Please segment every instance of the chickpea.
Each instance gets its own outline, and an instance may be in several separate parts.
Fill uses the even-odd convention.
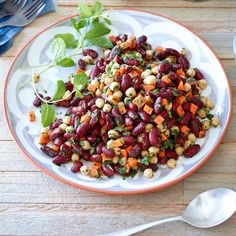
[[[44,134],[48,134],[49,130],[48,128],[42,128],[41,133]]]
[[[213,117],[211,121],[213,127],[217,127],[220,123],[219,119],[217,117]]]
[[[180,53],[183,55],[186,55],[187,53],[187,52],[186,48],[182,48]]]
[[[122,157],[119,161],[119,163],[121,166],[125,166],[127,163],[127,158],[126,157]]]
[[[68,140],[68,141],[65,142],[66,145],[70,147],[72,146],[72,142]]]
[[[91,72],[91,69],[90,69],[86,71],[85,70],[85,74],[89,77]]]
[[[109,55],[111,50],[108,49],[104,51],[103,54],[104,54],[104,58],[107,59]]]
[[[211,121],[207,119],[202,122],[202,126],[203,130],[208,130],[209,129],[211,125]]]
[[[102,108],[103,107],[105,102],[104,101],[102,98],[98,98],[95,103],[98,108]]]
[[[191,146],[192,142],[190,140],[186,140],[184,144],[184,147],[185,149]]]
[[[149,161],[150,164],[157,164],[158,160],[159,159],[155,156],[154,156],[150,158]]]
[[[38,83],[40,79],[40,75],[38,74],[34,74],[33,77],[34,83]]]
[[[67,127],[67,125],[63,123],[59,125],[59,127],[61,130],[65,132]]]
[[[188,140],[192,142],[193,143],[195,143],[196,139],[196,137],[193,133],[189,133],[188,136]]]
[[[122,108],[125,107],[125,106],[124,102],[119,102],[118,104],[118,108]]]
[[[153,73],[152,72],[150,69],[146,69],[148,70],[143,71],[141,75],[141,78],[144,79]]]
[[[92,147],[89,149],[89,152],[92,156],[95,151],[95,149],[96,148]]]
[[[198,81],[198,85],[201,90],[202,88],[202,90],[206,88],[207,84],[207,81],[204,79],[202,79]]]
[[[172,63],[176,63],[176,58],[173,56],[168,56],[166,60],[167,60],[171,63],[174,64]]]
[[[148,134],[150,132],[153,127],[153,124],[149,123],[147,123],[145,127],[145,130]]]
[[[112,107],[111,105],[106,103],[105,105],[104,103],[103,110],[104,112],[109,113],[111,111]]]
[[[187,71],[187,75],[191,77],[194,77],[196,73],[194,69],[193,68],[189,68]]]
[[[168,138],[170,135],[170,130],[168,129],[165,131],[165,134]]]
[[[199,109],[197,112],[198,116],[201,118],[205,118],[206,116],[206,111],[203,109]]]
[[[95,93],[96,97],[100,97],[102,94],[102,90],[101,89],[97,89]]]
[[[84,61],[89,64],[92,64],[93,62],[93,58],[91,56],[87,55],[86,57],[85,55]]]
[[[120,135],[118,131],[114,130],[109,130],[108,133],[108,137],[111,139],[117,139]]]
[[[65,116],[63,120],[63,123],[67,125],[70,125],[71,119],[71,117],[69,116]]]
[[[181,156],[183,154],[184,150],[184,148],[180,146],[179,146],[175,148],[175,152],[179,155],[177,156]]]
[[[206,107],[210,109],[213,109],[214,107],[214,105],[208,98],[206,102]]]
[[[115,164],[117,164],[119,162],[119,158],[120,157],[116,156],[112,159],[112,163]]]
[[[70,91],[68,89],[63,96],[63,99],[66,100],[70,100],[72,97],[72,95]]]
[[[174,135],[179,133],[180,131],[179,127],[177,126],[172,126],[170,129],[171,134]]]
[[[156,75],[157,73],[158,75],[159,71],[158,66],[156,66],[151,69],[152,74]]]
[[[146,60],[151,60],[153,55],[153,51],[151,50],[146,50]]]
[[[189,83],[185,83],[184,85],[184,89],[186,93],[187,92],[191,90],[191,85]]]
[[[81,144],[82,149],[87,150],[89,150],[91,148],[90,143],[86,140],[82,140],[84,141],[80,141],[80,146]]]
[[[109,85],[113,82],[113,78],[108,76],[104,79],[104,83],[107,85]]]
[[[119,148],[114,148],[114,151],[117,156],[120,156],[121,152],[121,149]]]
[[[141,156],[144,157],[149,155],[148,151],[144,150],[141,152]]]
[[[150,155],[154,156],[153,155],[155,156],[159,151],[159,148],[155,147],[156,146],[151,146],[151,148],[150,146],[148,150],[150,154]]]
[[[80,158],[78,154],[77,153],[73,153],[71,157],[72,162],[74,162],[79,161]]]
[[[154,75],[150,75],[146,77],[143,81],[144,84],[149,85],[155,85],[157,80],[157,79]]]
[[[166,127],[162,124],[158,124],[157,127],[158,128],[160,132],[165,132],[166,131]]]
[[[143,174],[145,178],[149,178],[149,179],[153,177],[153,170],[150,168],[146,168],[148,169],[145,169]]]
[[[112,82],[109,87],[110,87],[110,88],[113,92],[119,90],[120,86],[117,82]]]
[[[172,108],[172,102],[168,103],[168,104],[164,106],[167,111],[170,111]]]
[[[80,168],[81,175],[82,174],[86,176],[88,176],[90,173],[90,168],[84,165]]]
[[[74,130],[75,129],[71,126],[67,126],[66,129],[66,133],[72,133]]]
[[[127,89],[125,93],[127,97],[128,97],[132,98],[136,96],[136,90],[132,87],[131,87]]]
[[[99,89],[99,85],[100,85],[98,81],[96,80],[92,80],[90,83],[91,85],[97,89],[98,87]]]
[[[177,164],[175,159],[169,159],[167,162],[167,166],[170,168],[175,168]]]
[[[113,140],[109,140],[107,143],[107,148],[109,148],[113,149]]]
[[[123,93],[119,90],[117,91],[115,91],[113,95],[113,97],[117,98],[119,100],[123,95]]]

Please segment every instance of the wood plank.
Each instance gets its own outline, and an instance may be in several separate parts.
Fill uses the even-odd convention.
[[[213,48],[220,57],[226,59],[233,59],[232,44],[233,33],[236,29],[236,14],[234,14],[235,9],[219,9],[217,8],[210,11],[207,9],[191,9],[191,11],[184,8],[176,8],[172,9],[168,8],[144,8],[145,10],[149,10],[175,19],[190,27],[194,31],[202,36]],[[66,16],[76,13],[76,7],[62,7],[64,8],[59,8],[58,13],[52,13],[45,16],[39,18],[25,29],[20,34],[15,37],[14,46],[3,55],[6,56],[14,56],[31,37],[47,26],[48,26],[48,22],[56,21]],[[224,42],[223,44],[220,42]]]
[[[106,6],[121,7],[119,6],[130,7],[138,7],[136,6],[143,7],[148,6],[159,7],[163,7],[176,8],[180,7],[195,8],[229,8],[236,7],[236,4],[234,0],[229,0],[223,1],[219,0],[203,1],[196,1],[196,2],[189,0],[191,1],[177,0],[168,0],[170,1],[162,0],[155,1],[151,0],[147,0],[143,1],[137,0],[118,0],[114,1],[106,0],[101,0],[102,4]],[[75,0],[58,0],[58,5],[63,7],[68,6],[77,6],[79,1]],[[87,3],[91,4],[95,1],[91,0],[88,0]]]
[[[1,235],[72,235],[91,236],[115,231],[138,225],[181,213],[185,207],[185,205],[151,205],[147,206],[122,204],[107,205],[73,204],[0,204],[0,223]],[[168,236],[179,235],[188,236],[192,235],[197,236],[218,236],[225,235],[234,236],[236,228],[235,222],[236,220],[236,214],[232,218],[220,226],[209,229],[197,229],[180,222],[175,222],[158,226],[136,235],[145,236],[163,235]]]

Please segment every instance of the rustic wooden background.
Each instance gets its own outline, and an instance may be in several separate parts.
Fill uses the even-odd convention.
[[[236,120],[234,111],[230,127],[222,143],[213,156],[207,163],[189,178],[173,186],[154,193],[130,196],[112,196],[85,191],[61,183],[51,178],[34,167],[23,155],[16,146],[6,127],[5,121],[3,117],[3,109],[1,104],[0,109],[0,235],[90,235],[122,229],[180,213],[192,198],[203,191],[217,187],[226,187],[236,190]],[[207,41],[221,59],[230,78],[235,103],[236,101],[236,68],[232,45],[232,40],[236,30],[236,0],[212,0],[200,2],[177,0],[141,0],[103,0],[104,5],[113,8],[124,6],[147,10],[171,17],[190,27]],[[76,12],[77,1],[67,0],[59,0],[57,12],[41,17],[24,29],[15,39],[14,46],[0,57],[0,102],[2,105],[3,95],[3,83],[10,64],[16,54],[20,49],[31,37],[50,24]],[[224,235],[231,236],[236,235],[236,214],[231,219],[221,226],[206,230],[196,229],[179,222],[153,228],[137,235],[177,235],[186,236],[191,235],[203,236]]]

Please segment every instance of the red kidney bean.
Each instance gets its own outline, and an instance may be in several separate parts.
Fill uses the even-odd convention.
[[[76,162],[74,162],[72,168],[71,166],[71,170],[73,173],[77,173],[81,171],[80,170],[83,165],[84,164],[80,161]]]
[[[91,49],[87,49],[83,50],[83,56],[87,56],[88,55],[92,57],[94,59],[96,59],[98,56],[98,54],[95,50]]]
[[[143,48],[142,47],[138,47],[137,50],[142,56],[144,59],[146,55],[146,50]]]
[[[43,145],[42,147],[41,145],[41,149],[47,156],[51,157],[55,157],[57,154],[57,152],[56,152],[51,148],[45,145]]]
[[[67,140],[72,139],[70,138],[75,138],[76,134],[72,133],[64,133],[63,136],[64,139]]]
[[[124,140],[126,146],[127,145],[130,146],[128,145],[133,145],[135,141],[135,138],[131,136],[124,136],[120,137]]]
[[[80,145],[75,143],[73,143],[72,146],[73,151],[79,154],[79,155],[83,155],[84,151]]]
[[[65,156],[61,155],[57,155],[59,156],[55,156],[52,160],[53,163],[58,165],[69,162],[71,160]]]
[[[157,97],[157,98],[154,104],[154,112],[156,115],[160,114],[160,113],[162,109],[161,100],[162,100],[161,97]]]
[[[80,106],[76,107],[73,107],[72,110],[73,114],[76,115],[80,115],[81,116],[85,114],[86,112],[86,108],[84,108]]]
[[[146,43],[147,40],[147,36],[145,35],[143,35],[137,38],[137,44],[140,43]]]
[[[195,87],[193,87],[192,90],[192,94],[194,95],[198,95],[199,93],[199,89]]]
[[[94,116],[90,118],[89,123],[91,127],[94,127],[98,122],[98,117]]]
[[[99,124],[96,124],[92,131],[92,134],[95,136],[99,136],[101,132],[101,128]]]
[[[114,176],[114,172],[111,166],[102,165],[102,171],[106,176],[110,177]]]
[[[166,53],[164,51],[156,53],[153,57],[156,61],[161,61],[165,59],[166,57]]]
[[[80,121],[80,117],[77,115],[73,116],[72,117],[70,125],[73,126],[71,127],[77,128],[78,125]]]
[[[105,119],[107,113],[102,110],[101,111],[101,115],[102,119]]]
[[[122,64],[123,62],[122,58],[120,56],[116,56],[114,59],[118,64]]]
[[[188,60],[185,56],[181,55],[177,58],[178,63],[180,64],[183,69],[187,70],[190,66],[190,64]]]
[[[123,50],[120,46],[116,45],[115,48],[114,46],[109,55],[109,59],[111,60],[115,58],[115,56],[120,55],[120,54]]]
[[[144,46],[146,49],[147,50],[151,50],[152,48],[151,44],[147,43],[145,43]]]
[[[83,59],[79,59],[78,61],[78,65],[80,69],[85,70],[86,70],[86,66],[87,64]]]
[[[176,50],[172,48],[167,48],[166,47],[165,52],[168,56],[171,55],[177,57],[181,56],[180,55],[180,53]]]
[[[196,105],[201,108],[204,107],[204,103],[200,100],[200,98],[196,96],[192,96],[191,99],[192,102]]]
[[[172,118],[168,118],[166,121],[166,127],[169,129],[175,125],[175,118],[171,117]]]
[[[38,94],[39,95],[39,97],[37,96],[35,97],[35,99],[34,98],[33,104],[35,107],[40,107],[42,105],[42,100],[40,100],[40,98],[43,98],[43,95],[42,94]],[[39,97],[41,97],[39,98]]]
[[[133,129],[132,133],[135,137],[136,136],[141,133],[145,130],[145,123],[143,122],[141,122]]]
[[[104,146],[102,148],[102,152],[108,156],[113,158],[114,156],[115,158],[115,152],[111,149],[108,148]]]
[[[136,76],[134,77],[133,77],[132,81],[132,85],[135,90],[141,89],[140,88],[143,81],[141,78],[142,77]]]
[[[138,110],[140,111],[138,113],[142,120],[147,123],[148,122],[151,120],[151,116],[149,114],[142,110]]]
[[[170,72],[168,75],[170,79],[170,80],[175,81],[177,80],[178,75],[173,72]]]
[[[166,62],[162,62],[159,66],[159,71],[163,73],[168,73],[169,72],[171,68],[171,64],[169,62],[165,61]]]
[[[122,77],[120,76],[116,76],[115,79],[115,81],[119,83],[120,85],[122,81]]]
[[[128,37],[128,35],[126,34],[122,34],[121,33],[120,38],[122,41],[123,42],[127,41]]]
[[[186,140],[186,138],[182,136],[177,137],[175,140],[177,145],[178,144],[181,146],[183,146]]]
[[[199,132],[201,129],[201,121],[197,118],[193,118],[189,123],[189,127],[192,133],[194,133],[197,137],[199,136]]]
[[[101,72],[99,68],[97,68],[99,67],[95,65],[92,69],[89,76],[90,79],[93,79]]]
[[[94,97],[90,94],[87,94],[83,95],[84,96],[80,99],[83,101],[89,101]],[[82,101],[82,106],[84,106],[84,104]]]
[[[102,140],[105,142],[109,141],[108,140],[108,135],[109,134],[106,133],[102,134]]]
[[[149,133],[149,140],[152,146],[159,146],[160,142],[159,137],[159,133],[157,127],[154,127]]]
[[[168,99],[172,97],[172,93],[173,89],[171,88],[167,88],[169,89],[161,89],[160,93],[158,94],[163,98],[164,98]]]
[[[138,157],[140,155],[143,148],[141,143],[136,143],[132,148],[132,149],[128,151],[128,156],[131,157]]]
[[[128,107],[129,110],[133,112],[137,111],[138,109],[137,105],[132,102],[129,102]]]
[[[164,111],[161,111],[160,115],[165,119],[169,116],[167,111],[166,110],[162,110]]]
[[[59,127],[59,126],[62,122],[62,121],[61,117],[60,119],[57,119],[54,123],[49,126],[50,131],[51,130]]]
[[[97,106],[95,104],[93,105],[92,105],[90,109],[92,113],[93,112],[96,110],[97,110]]]
[[[55,128],[50,134],[50,138],[54,140],[56,138],[62,135],[61,129],[59,128]]]
[[[93,155],[90,157],[90,161],[93,162],[97,162],[101,163],[102,162],[102,158],[101,155],[97,154],[94,154],[96,155]]]
[[[68,158],[71,158],[72,154],[72,148],[65,144],[62,144],[60,148],[60,154],[62,154]]]
[[[115,164],[113,167],[114,170],[116,174],[127,177],[130,176],[130,169],[128,173],[124,172],[126,173],[124,173],[122,168],[124,167],[119,164]]]
[[[126,64],[132,66],[139,66],[140,63],[138,59],[134,58],[126,58],[125,61]]]
[[[157,86],[159,88],[164,88],[168,86],[168,84],[163,81],[157,81],[156,87]]]
[[[200,80],[205,78],[204,77],[202,73],[199,69],[195,68],[194,67],[195,73],[194,79],[195,78],[196,80]]]
[[[77,135],[82,136],[83,136],[91,129],[91,125],[88,123],[83,123],[79,125],[76,130]]]
[[[82,157],[83,160],[88,161],[90,160],[91,156],[91,155],[88,151],[84,151]]]
[[[48,101],[52,99],[51,98],[50,96],[46,96],[45,98],[44,96],[44,100]],[[42,101],[42,104],[44,104],[46,103]],[[48,104],[53,104],[50,102],[48,102]]]
[[[105,144],[106,143],[102,141],[102,142],[97,145],[96,148],[96,152],[97,154],[101,154],[102,152],[102,148]]]
[[[141,136],[143,143],[142,141],[143,147],[144,148],[142,149],[147,150],[151,145],[149,141],[149,136],[147,132],[145,132],[141,134]]]
[[[171,159],[172,158],[176,160],[178,159],[178,155],[177,154],[174,150],[169,149],[165,151],[166,158],[167,157]]]
[[[119,114],[120,116],[119,109],[115,107],[114,107],[113,107],[111,112],[114,118],[116,118]]]
[[[127,67],[125,71],[126,71],[127,74],[132,72],[133,71],[133,67],[129,66],[131,67]]]
[[[111,115],[109,114],[107,114],[105,118],[107,130],[113,129],[111,128],[114,126],[114,122]]]
[[[101,72],[104,72],[106,67],[105,60],[103,58],[99,58],[96,62],[97,67],[98,67]]]
[[[125,117],[125,125],[128,126],[133,126],[133,119],[129,117]]]
[[[186,112],[183,116],[181,121],[179,121],[179,124],[182,125],[187,125],[189,122],[192,116],[190,112]]]
[[[74,106],[73,107],[77,106],[80,100],[78,97],[74,96],[70,101],[70,106]],[[72,109],[73,109],[73,108],[72,107]]]
[[[89,108],[93,105],[95,104],[96,98],[91,99],[89,102],[88,100],[87,107]]]
[[[166,157],[158,157],[158,162],[161,164],[166,164],[168,160]]]
[[[156,172],[158,170],[158,166],[155,164],[150,164],[146,167],[149,168],[150,168],[154,171],[152,172]]]
[[[190,111],[190,103],[186,102],[185,101],[182,105],[183,110],[186,112]]]
[[[57,146],[60,147],[63,143],[64,142],[63,138],[59,137],[58,138],[54,138],[56,139],[52,142]]]
[[[97,139],[95,136],[89,135],[91,136],[87,136],[86,139],[91,143],[96,143]]]
[[[131,78],[128,74],[124,74],[122,78],[121,85],[121,87],[120,88],[122,92],[124,92],[130,87],[131,83]]]
[[[122,41],[120,37],[118,36],[116,36],[114,40],[115,45],[118,41]]]
[[[130,111],[128,111],[127,114],[130,118],[135,119],[137,119],[139,116],[138,117],[137,113]]]
[[[64,100],[59,102],[54,103],[55,106],[62,107],[69,107],[70,105],[70,101],[68,100]]]
[[[180,64],[172,64],[172,70],[175,71],[182,68]]]
[[[72,83],[68,82],[66,83],[65,84],[66,90],[69,90],[71,93],[73,91],[73,87],[74,88]]]
[[[195,144],[191,146],[186,149],[185,149],[184,153],[183,153],[185,157],[189,158],[194,156],[195,154],[199,152],[200,148],[200,145],[199,144]]]

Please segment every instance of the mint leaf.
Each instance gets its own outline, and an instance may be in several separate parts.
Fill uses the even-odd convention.
[[[53,40],[50,48],[51,52],[53,56],[53,61],[57,64],[65,57],[66,51],[66,45],[63,39],[59,38],[57,38]]]
[[[113,24],[112,23],[111,20],[107,17],[104,17],[104,21],[109,25]]]
[[[52,98],[53,101],[61,99],[65,93],[66,92],[66,88],[64,82],[62,80],[58,80],[57,83],[55,92]]]
[[[92,14],[96,14],[97,12],[97,14],[101,13],[104,9],[104,8],[101,2],[97,1],[92,5],[91,10],[92,8]]]
[[[66,47],[66,48],[70,49],[77,48],[78,44],[78,40],[75,39],[73,35],[69,33],[64,33],[66,34],[57,34],[53,37],[56,38],[60,38],[64,40]]]
[[[83,19],[79,20],[79,21],[73,18],[71,18],[70,21],[73,27],[79,32],[81,28],[83,28],[89,25],[88,19]]]
[[[45,127],[46,127],[53,123],[55,119],[55,110],[53,105],[50,105],[46,104],[42,106],[41,115],[41,122],[44,128]]]
[[[95,26],[89,31],[88,32],[85,36],[86,39],[91,39],[101,36],[105,35],[109,33],[110,33],[111,30],[108,28],[102,23],[98,23],[93,25]]]
[[[73,82],[74,88],[76,92],[76,96],[80,98],[81,96],[82,98],[82,95],[80,91],[83,89],[88,82],[89,78],[88,77],[85,73],[82,73],[78,74],[74,76],[74,80]]]
[[[92,10],[91,7],[88,6],[84,1],[80,1],[79,4],[79,15],[81,19],[85,18],[89,18],[92,14]]]
[[[56,63],[60,66],[65,67],[71,67],[76,65],[74,61],[70,58],[66,58],[62,59],[59,63]]]
[[[103,37],[95,37],[97,38],[90,39],[89,42],[92,46],[93,45],[103,48],[112,48],[113,46],[112,42],[108,39]]]

